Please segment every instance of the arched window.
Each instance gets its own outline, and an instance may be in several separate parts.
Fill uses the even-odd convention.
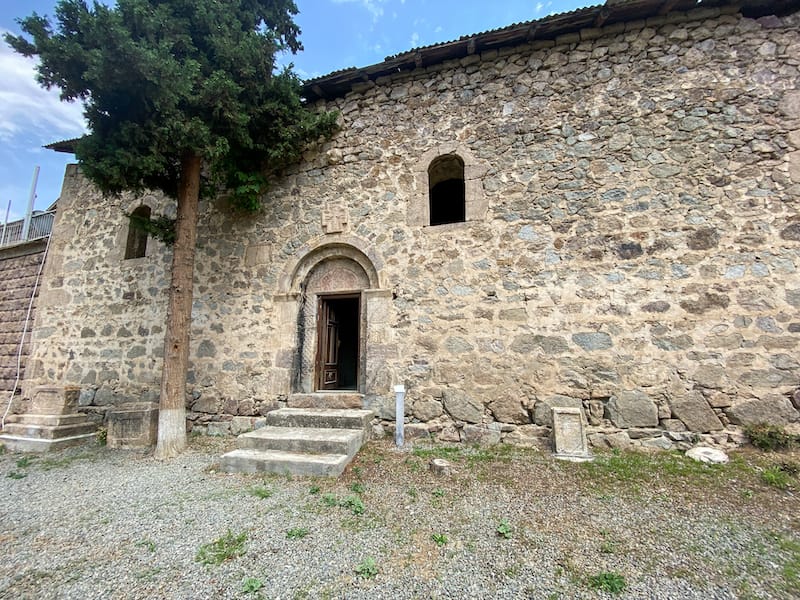
[[[140,258],[146,255],[148,236],[146,226],[149,222],[151,217],[151,207],[143,205],[133,210],[129,217],[129,226],[124,259],[129,259]]]
[[[438,157],[432,161],[428,169],[429,197],[430,226],[452,223],[465,222],[466,216],[464,162],[457,154],[447,154]]]

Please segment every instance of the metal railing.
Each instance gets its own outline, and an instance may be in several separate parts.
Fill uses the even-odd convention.
[[[25,223],[24,219],[3,224],[0,233],[0,247],[8,246],[34,240],[48,237],[52,230],[53,223],[55,216],[55,210],[51,211],[38,211],[31,215],[30,223],[28,228],[27,235],[24,235]]]

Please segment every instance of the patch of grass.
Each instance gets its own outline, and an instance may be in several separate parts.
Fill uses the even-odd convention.
[[[510,539],[513,534],[513,529],[511,525],[507,519],[502,519],[498,525],[496,529],[496,534],[501,537],[505,539]]]
[[[265,583],[261,579],[254,577],[245,577],[242,583],[242,592],[247,594],[254,593],[260,591],[264,587]]]
[[[269,488],[265,486],[255,486],[249,489],[249,493],[258,498],[262,499],[266,499],[271,497],[274,492]]]
[[[314,495],[319,494],[321,490],[320,486],[318,485],[312,485],[309,489],[309,494]]]
[[[434,533],[431,537],[435,544],[440,547],[444,546],[448,543],[448,539],[445,533]]]
[[[795,590],[800,589],[800,541],[796,539],[788,539],[780,535],[776,535],[775,538],[781,551],[786,555],[787,559],[782,567],[781,572],[786,588]]]
[[[7,475],[8,478],[18,480],[27,477],[27,473],[14,471],[12,469]]]
[[[366,509],[364,504],[362,500],[357,496],[349,496],[343,500],[341,504],[344,507],[349,509],[355,515],[360,515],[364,513]]]
[[[770,486],[781,490],[785,490],[789,488],[791,483],[791,476],[783,469],[778,465],[777,465],[766,468],[761,474],[761,480],[766,484]]]
[[[226,534],[211,543],[201,545],[195,557],[195,561],[205,565],[218,565],[228,560],[241,556],[245,553],[245,543],[247,539],[247,533],[243,532],[237,535],[228,530]]]
[[[363,474],[363,468],[359,466],[355,466],[351,469],[353,474],[357,479],[361,479],[361,478]]]
[[[362,483],[358,482],[353,482],[349,487],[349,489],[353,492],[357,494],[363,494],[365,490],[365,487]]]
[[[35,457],[25,456],[18,459],[16,463],[17,468],[23,469],[29,467],[31,463],[35,460]]]
[[[610,531],[603,529],[601,529],[600,533],[603,538],[603,540],[600,546],[600,552],[604,554],[612,554],[616,553],[618,545],[616,541],[610,538]]]
[[[783,427],[763,423],[759,424],[745,426],[743,430],[753,446],[762,450],[771,451],[796,448],[800,440],[800,436],[793,435],[785,431]]]
[[[422,462],[412,457],[407,457],[404,462],[412,473],[417,473],[421,471],[423,467]]]
[[[378,573],[378,566],[374,558],[371,557],[367,557],[355,567],[355,573],[360,577],[367,579],[374,578]]]
[[[677,452],[662,452],[651,454],[633,451],[622,451],[615,450],[608,454],[599,454],[593,462],[578,463],[574,467],[601,486],[613,482],[633,484],[632,489],[636,489],[635,484],[648,483],[661,479],[667,482],[677,480],[703,486],[724,479],[729,479],[733,476],[749,475],[753,469],[738,457],[725,464],[708,464],[693,460]]]
[[[301,527],[296,527],[298,528],[293,528],[288,530],[286,535],[288,539],[296,540],[297,539],[301,539],[305,537],[309,534],[309,529]]]
[[[606,592],[612,594],[618,594],[625,590],[627,585],[623,576],[615,572],[602,572],[598,574],[590,576],[587,580],[588,586],[592,589]]]
[[[423,448],[415,447],[412,451],[412,455],[423,459],[434,458],[439,458],[453,460],[459,459],[462,455],[462,448],[453,446],[433,446],[435,447]]]
[[[413,500],[417,500],[418,493],[415,487],[412,486],[407,489],[407,493],[409,497]]]
[[[332,507],[340,505],[338,499],[335,494],[331,493],[326,493],[322,495],[322,502],[327,506]]]
[[[144,538],[137,541],[135,545],[146,549],[150,552],[155,552],[156,548],[156,544],[148,538]]]
[[[436,498],[440,498],[445,497],[446,493],[443,489],[439,488],[435,488],[432,492],[432,496]]]

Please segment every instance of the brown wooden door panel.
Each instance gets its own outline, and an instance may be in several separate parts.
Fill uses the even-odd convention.
[[[348,295],[346,296],[323,296],[318,299],[317,330],[318,337],[315,380],[316,390],[357,389],[359,342],[360,301],[358,296]]]

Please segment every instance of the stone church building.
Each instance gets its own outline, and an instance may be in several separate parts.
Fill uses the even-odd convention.
[[[771,0],[610,0],[603,6],[581,9],[398,54],[377,65],[340,71],[306,83],[308,102],[341,115],[336,137],[308,151],[303,162],[274,182],[261,213],[247,217],[226,211],[224,200],[202,201],[197,248],[187,414],[192,431],[235,434],[256,426],[265,414],[280,406],[366,407],[378,414],[373,430],[389,429],[394,418],[394,385],[406,386],[406,436],[465,442],[542,444],[550,435],[552,407],[581,407],[592,446],[671,448],[700,438],[721,445],[741,440],[740,426],[754,423],[793,424],[800,417],[800,210],[800,2]],[[48,257],[22,397],[42,385],[77,388],[79,409],[99,417],[131,402],[158,402],[171,250],[130,228],[127,212],[147,218],[175,214],[173,203],[155,195],[104,200],[72,166],[67,171]]]

